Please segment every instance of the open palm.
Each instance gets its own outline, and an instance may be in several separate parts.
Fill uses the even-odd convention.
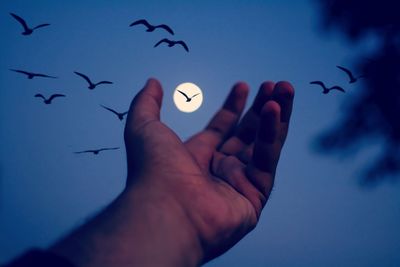
[[[287,134],[294,92],[292,86],[286,82],[273,83],[268,81],[262,84],[252,105],[240,121],[249,90],[246,84],[238,83],[233,87],[223,106],[214,116],[205,129],[184,142],[169,128],[159,120],[162,97],[161,85],[155,79],[150,79],[144,88],[134,99],[128,114],[125,135],[128,163],[128,176],[127,187],[147,187],[150,198],[170,199],[186,212],[187,221],[182,223],[190,224],[200,240],[203,251],[203,261],[208,261],[227,250],[254,228],[271,191],[274,181],[276,165]]]

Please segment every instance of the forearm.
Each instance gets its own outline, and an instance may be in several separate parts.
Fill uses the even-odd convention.
[[[198,266],[201,261],[201,246],[196,233],[191,226],[183,210],[169,196],[152,196],[136,188],[130,191],[125,191],[108,207],[96,217],[50,248],[51,251],[68,259],[79,267],[94,266],[98,267],[115,266]]]

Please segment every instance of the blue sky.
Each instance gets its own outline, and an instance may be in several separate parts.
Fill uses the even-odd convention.
[[[207,265],[216,266],[399,266],[400,232],[397,224],[400,218],[400,188],[392,184],[384,184],[372,190],[360,188],[356,181],[357,172],[370,154],[380,149],[379,144],[370,144],[369,148],[353,158],[343,159],[322,156],[312,151],[311,144],[317,135],[334,124],[344,110],[345,100],[356,96],[363,84],[348,85],[346,77],[334,66],[341,65],[351,67],[354,58],[363,51],[374,49],[374,38],[370,37],[356,46],[348,43],[341,34],[321,32],[319,10],[314,1],[114,1],[100,0],[96,1],[2,0],[0,6],[0,117],[0,264],[32,246],[45,247],[107,205],[123,188],[126,172],[122,133],[124,124],[98,105],[102,104],[122,111],[127,109],[131,100],[149,77],[155,77],[161,81],[165,92],[161,118],[184,140],[202,128],[221,104],[234,82],[244,80],[251,86],[250,101],[254,97],[260,83],[266,80],[289,80],[297,90],[290,132],[280,162],[274,191],[257,228],[229,252]],[[204,102],[198,111],[188,114],[179,112],[172,102],[173,89],[182,82],[193,82],[203,90]],[[174,29],[176,38],[188,43],[190,54],[177,47],[152,47],[155,43],[167,35],[161,31],[148,33],[141,27],[129,28],[130,23],[142,17],[155,24],[166,23]],[[32,25],[48,22],[52,24],[27,37],[20,34],[22,28],[8,13],[21,15]],[[348,93],[322,95],[318,87],[308,85],[311,80],[322,80],[328,84],[344,86]],[[72,72],[84,72],[95,80],[111,80],[115,84],[89,91],[84,81]],[[9,72],[10,67],[56,75],[59,79],[27,79],[17,73]],[[96,157],[72,152],[104,146],[120,146],[121,150],[101,154]],[[61,93],[67,95],[48,107],[33,97],[37,93]]]

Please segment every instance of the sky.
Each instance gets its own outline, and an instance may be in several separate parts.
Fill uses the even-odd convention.
[[[350,43],[339,33],[322,31],[320,10],[314,1],[224,1],[158,1],[98,0],[94,1],[2,0],[0,6],[0,148],[0,265],[32,247],[45,248],[109,204],[124,188],[126,168],[123,134],[124,123],[99,106],[104,105],[120,111],[127,110],[131,100],[149,77],[156,77],[162,84],[165,96],[160,118],[184,140],[203,128],[221,104],[233,84],[238,81],[246,81],[251,89],[249,100],[253,99],[262,81],[289,80],[295,88],[296,94],[289,134],[278,166],[275,188],[256,229],[225,254],[205,265],[210,267],[237,266],[400,266],[400,261],[400,187],[396,184],[384,183],[372,189],[361,188],[357,181],[358,171],[371,154],[381,148],[379,143],[370,143],[367,149],[351,158],[329,157],[317,153],[311,148],[315,138],[334,124],[345,109],[345,103],[362,89],[362,82],[349,86],[346,76],[334,66],[341,65],[351,68],[357,54],[375,49],[375,41],[372,35],[356,45]],[[194,113],[181,113],[172,102],[173,90],[182,82],[194,82],[203,91],[203,105]],[[189,54],[180,47],[152,46],[167,35],[162,31],[146,32],[143,27],[129,27],[130,22],[143,18],[154,24],[168,23],[175,31],[174,38],[186,41],[190,50]],[[9,15],[10,11],[19,15],[32,25],[51,23],[49,27],[39,29],[30,36],[21,36],[22,27]],[[341,85],[347,90],[346,94],[336,92],[324,96],[318,87],[308,84],[314,80],[322,80],[329,85]],[[27,79],[22,75],[9,71],[11,67],[60,77],[56,79]],[[95,80],[109,80],[115,83],[88,90],[86,83],[74,71],[85,73]],[[34,96],[37,92],[46,95],[57,93],[66,94],[65,98],[55,99],[53,105],[46,105]],[[121,147],[96,156],[72,152],[100,147]]]

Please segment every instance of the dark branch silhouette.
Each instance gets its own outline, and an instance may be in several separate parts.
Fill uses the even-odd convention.
[[[89,77],[81,73],[75,71],[74,73],[79,76],[83,78],[89,85],[88,88],[92,90],[96,88],[98,85],[103,84],[113,84],[112,82],[108,81],[101,81],[97,83],[93,83],[89,78]]]
[[[14,69],[8,69],[11,71],[19,73],[26,75],[28,79],[33,79],[34,77],[51,78],[56,79],[57,77],[46,75],[47,74],[34,73],[26,71]]]
[[[10,13],[10,15],[14,18],[21,24],[24,29],[24,32],[23,30],[22,35],[30,35],[34,32],[33,31],[39,28],[45,27],[51,25],[47,23],[38,25],[33,28],[30,28],[27,24],[24,19],[23,19],[17,15],[13,13]]]
[[[354,76],[350,70],[341,66],[337,66],[337,68],[338,68],[345,72],[348,76],[350,80],[349,81],[350,85],[351,83],[355,83],[358,79],[365,77],[365,75],[360,75],[356,77]]]
[[[82,151],[74,152],[76,154],[89,153],[93,153],[94,155],[98,155],[101,151],[114,150],[116,150],[120,148],[118,147],[114,147],[110,148],[103,148],[90,150],[86,150]]]
[[[185,42],[181,41],[173,41],[166,38],[164,38],[154,45],[154,47],[156,47],[160,45],[162,43],[167,43],[168,45],[168,47],[172,47],[176,45],[177,44],[181,45],[188,53],[189,51],[189,49]]]
[[[128,111],[121,113],[118,112],[108,107],[101,105],[100,106],[109,111],[113,113],[117,116],[120,121],[121,121],[125,118],[124,117],[128,112]]]
[[[65,95],[61,94],[55,94],[51,95],[47,100],[42,94],[36,94],[35,97],[40,98],[42,98],[44,103],[47,104],[51,104],[53,99],[59,97],[65,97]]]
[[[354,59],[357,72],[367,74],[360,85],[353,89],[358,96],[347,99],[347,107],[344,114],[335,126],[319,136],[316,143],[318,151],[325,153],[339,153],[343,156],[352,154],[371,143],[378,143],[382,144],[381,152],[362,169],[361,181],[366,184],[374,184],[385,179],[392,178],[398,180],[400,171],[400,90],[400,22],[398,12],[398,2],[387,0],[376,1],[368,0],[362,1],[332,0],[328,1],[320,0],[319,4],[323,8],[321,13],[327,29],[335,28],[344,32],[351,41],[356,42],[368,34],[377,38],[377,48],[372,52],[367,52]]]
[[[143,25],[147,27],[147,32],[152,32],[156,29],[159,28],[163,29],[173,35],[174,35],[174,33],[172,29],[168,26],[164,24],[158,25],[151,25],[148,21],[144,19],[140,19],[130,24],[130,27],[137,25]]]
[[[337,90],[342,92],[345,93],[345,91],[342,87],[338,86],[333,86],[329,88],[328,89],[322,81],[313,81],[309,83],[311,84],[315,84],[321,86],[323,89],[323,94],[327,94],[332,90]]]

